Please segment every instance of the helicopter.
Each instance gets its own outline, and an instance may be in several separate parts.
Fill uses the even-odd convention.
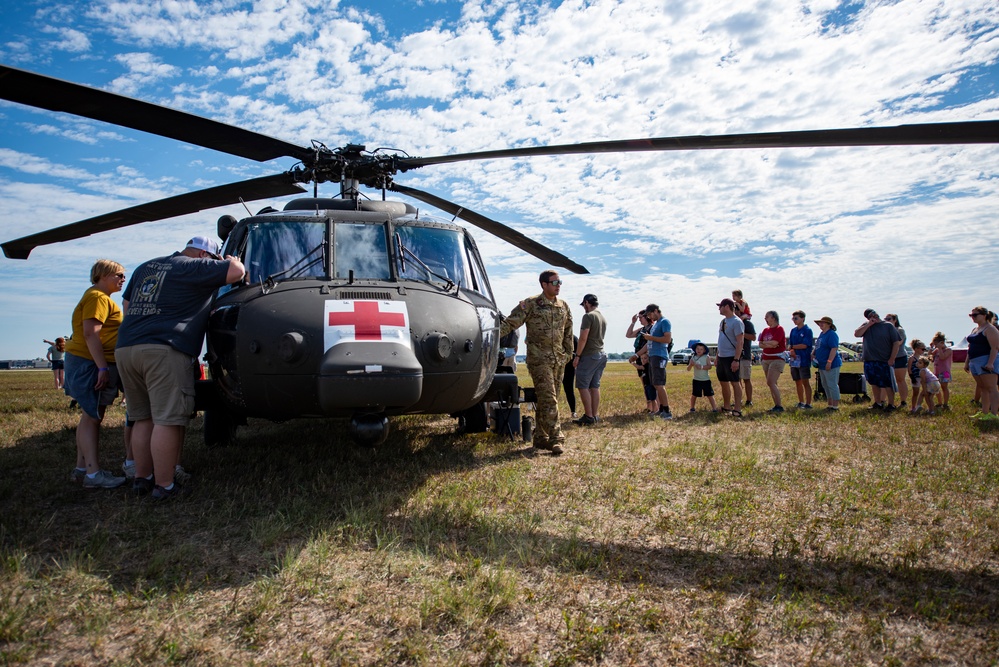
[[[484,431],[486,402],[519,402],[522,390],[514,376],[501,367],[498,335],[501,318],[476,241],[456,218],[492,234],[552,266],[587,274],[585,267],[508,226],[431,193],[396,182],[396,176],[419,168],[469,161],[580,154],[731,149],[998,143],[999,120],[817,130],[644,138],[513,148],[415,158],[396,149],[374,149],[355,143],[332,149],[317,140],[306,147],[190,113],[0,64],[0,99],[101,121],[262,162],[288,156],[298,163],[286,172],[195,191],[79,221],[0,244],[7,258],[26,259],[35,247],[82,238],[100,232],[248,201],[295,195],[281,210],[266,208],[243,219],[225,215],[217,221],[224,255],[238,256],[248,270],[245,281],[218,289],[211,303],[206,355],[210,378],[197,382],[197,407],[205,413],[204,438],[208,445],[232,443],[238,426],[251,417],[281,421],[300,417],[347,418],[355,441],[375,445],[387,437],[390,417],[411,414],[448,414],[458,418],[461,429]],[[410,203],[386,199],[389,192],[417,200],[455,217],[451,220],[427,216]],[[325,182],[339,185],[337,197],[320,197],[318,187]],[[380,200],[364,196],[361,187],[381,192]],[[311,198],[303,186],[312,183]]]

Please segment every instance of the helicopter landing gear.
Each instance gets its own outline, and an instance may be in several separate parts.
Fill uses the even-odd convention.
[[[483,401],[457,414],[458,422],[458,427],[457,431],[459,434],[470,433],[477,433],[486,432],[489,428],[488,415],[485,401]]]
[[[235,444],[237,426],[241,423],[230,413],[224,409],[217,408],[204,411],[203,437],[207,448],[224,447]]]
[[[349,431],[352,438],[355,442],[363,446],[374,447],[384,442],[389,434],[389,421],[387,417],[377,414],[358,415],[351,417]]]

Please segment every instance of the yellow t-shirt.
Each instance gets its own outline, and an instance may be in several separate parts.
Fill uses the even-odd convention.
[[[123,319],[121,308],[106,294],[95,287],[91,287],[86,291],[74,310],[72,317],[72,338],[66,341],[66,352],[82,358],[94,361],[87,346],[83,331],[83,322],[88,319],[94,319],[104,323],[99,335],[103,349],[106,362],[113,363],[115,359],[114,352],[117,340],[118,329]]]

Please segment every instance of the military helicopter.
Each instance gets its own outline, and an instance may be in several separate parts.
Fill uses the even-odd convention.
[[[395,177],[412,169],[465,161],[576,154],[717,149],[999,143],[999,120],[765,133],[647,138],[516,148],[416,158],[397,150],[373,150],[353,143],[333,150],[314,140],[309,148],[195,115],[0,64],[0,99],[98,120],[259,161],[289,156],[299,163],[283,173],[200,190],[72,223],[1,244],[7,258],[26,259],[35,247],[235,203],[306,193],[300,184],[313,183],[312,197],[290,200],[281,211],[265,209],[240,221],[225,215],[217,221],[224,254],[240,257],[249,272],[245,282],[219,289],[213,300],[207,339],[207,357],[211,379],[198,382],[198,406],[205,411],[205,439],[208,444],[228,443],[248,416],[281,421],[298,417],[349,418],[354,439],[373,445],[387,437],[389,416],[409,414],[451,414],[469,430],[484,430],[484,401],[517,401],[521,391],[514,375],[498,372],[500,316],[476,242],[463,226],[421,214],[412,204],[384,199],[388,191],[416,199],[491,233],[551,265],[586,274],[585,267],[505,225],[431,193],[397,183]],[[318,185],[338,183],[338,197],[320,198]],[[381,191],[380,201],[363,197],[360,187]]]

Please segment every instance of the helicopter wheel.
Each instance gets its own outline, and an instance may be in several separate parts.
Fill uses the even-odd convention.
[[[485,432],[489,429],[488,416],[485,402],[481,402],[457,414],[458,420],[458,433],[478,433]]]
[[[351,418],[349,429],[352,439],[359,445],[370,447],[378,446],[386,440],[389,432],[389,419],[381,414],[367,414],[365,415],[356,415]]]
[[[203,429],[204,441],[207,448],[224,447],[235,443],[238,422],[224,409],[214,409],[204,411],[204,422]]]

